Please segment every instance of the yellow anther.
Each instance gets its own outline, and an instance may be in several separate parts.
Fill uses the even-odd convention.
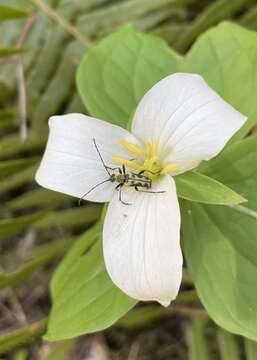
[[[113,158],[112,156],[112,161],[119,165],[124,165],[134,170],[138,171],[142,170],[142,166],[132,160],[124,159],[126,158],[118,157],[114,156]]]
[[[177,171],[179,167],[177,167],[179,166],[173,163],[169,163],[171,164],[166,164],[162,169],[161,174],[165,174],[175,171]]]
[[[137,157],[143,159],[145,158],[145,154],[143,150],[142,150],[137,146],[133,144],[130,143],[124,139],[123,138],[120,142],[120,143],[124,148]]]

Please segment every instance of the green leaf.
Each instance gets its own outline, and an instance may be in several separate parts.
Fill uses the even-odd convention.
[[[138,102],[148,89],[161,79],[169,74],[179,70],[179,65],[180,57],[167,46],[164,41],[156,37],[136,32],[131,26],[126,26],[119,31],[112,34],[99,43],[99,44],[87,52],[78,69],[77,76],[77,85],[81,96],[87,108],[93,116],[124,127],[127,127],[128,122],[134,111]]]
[[[21,9],[17,7],[15,7],[4,5],[0,5],[0,20],[4,20],[16,18],[24,17],[28,15],[28,12]]]
[[[234,140],[243,137],[256,122],[257,114],[257,105],[256,101],[257,83],[256,81],[257,73],[256,59],[257,55],[257,36],[256,32],[250,31],[232,23],[224,22],[216,27],[211,29],[200,36],[186,56],[185,70],[201,74],[212,88],[218,92],[224,99],[242,113],[248,116],[249,120],[234,138]]]
[[[25,51],[23,50],[25,49],[17,48],[1,48],[0,46],[0,58],[5,57],[12,55],[19,54]],[[1,12],[1,8],[0,11]],[[0,14],[1,17],[1,13]]]
[[[242,140],[234,144],[227,148],[217,157],[203,165],[202,170],[205,174],[214,178],[235,190],[248,199],[246,206],[257,211],[257,136],[255,135]]]
[[[211,87],[215,90],[227,101],[238,110],[249,117],[248,123],[235,135],[234,140],[238,139],[244,136],[256,121],[257,115],[257,107],[254,94],[257,90],[255,78],[257,74],[257,68],[254,63],[257,55],[257,34],[232,23],[225,22],[203,34],[196,42],[184,60],[173,51],[161,40],[152,36],[136,32],[129,25],[109,36],[86,54],[79,67],[77,75],[77,83],[80,94],[86,106],[92,115],[110,122],[126,127],[139,101],[146,91],[162,78],[170,74],[181,70],[199,73],[204,77]]]
[[[197,204],[192,202],[184,202],[182,227],[183,235],[183,247],[190,274],[195,284],[199,296],[209,314],[216,323],[230,332],[241,335],[257,341],[257,304],[256,300],[257,294],[256,282],[257,270],[257,244],[256,240],[257,222],[253,217],[247,216],[229,208],[221,206],[217,207]]]
[[[76,243],[62,263],[55,275],[52,284],[52,288],[53,306],[51,312],[49,325],[46,340],[53,341],[72,338],[84,334],[102,330],[110,326],[135,305],[136,301],[127,296],[113,284],[106,272],[102,252],[102,244],[100,240],[102,228],[102,226],[98,224],[82,236]]]
[[[231,204],[236,204],[247,201],[243,197],[232,190],[228,187],[217,181],[205,175],[196,172],[190,171],[175,177],[174,178],[176,184],[178,196],[185,199],[202,203],[226,205]]]

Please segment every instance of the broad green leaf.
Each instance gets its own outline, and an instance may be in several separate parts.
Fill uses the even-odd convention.
[[[256,300],[257,294],[256,282],[257,272],[257,243],[256,239],[257,227],[257,221],[252,217],[244,215],[232,209],[221,206],[217,207],[197,204],[192,202],[184,202],[182,227],[183,235],[183,247],[190,274],[195,284],[199,296],[209,314],[216,323],[230,332],[241,335],[257,341],[257,304]]]
[[[52,298],[55,299],[58,295],[59,288],[62,287],[66,275],[79,257],[87,252],[91,247],[97,240],[101,232],[101,227],[99,223],[97,223],[83,234],[81,237],[79,237],[64,259],[60,264],[54,274],[51,284],[51,290]]]
[[[174,178],[176,184],[178,196],[185,199],[202,203],[213,204],[227,205],[228,204],[237,204],[246,201],[243,197],[232,190],[228,187],[217,181],[205,175],[196,172],[190,171],[175,177]]]
[[[202,167],[202,171],[209,176],[210,176],[225,184],[244,196],[248,201],[245,205],[257,211],[257,136],[255,135],[242,140],[225,149],[218,157],[208,162]]]
[[[128,297],[112,283],[105,269],[102,251],[102,244],[100,240],[102,228],[102,225],[96,225],[78,240],[62,263],[55,275],[52,284],[52,294],[53,302],[46,340],[53,341],[72,338],[80,335],[97,331],[107,328],[115,322],[134,306],[136,301]]]
[[[3,20],[17,18],[24,17],[28,15],[28,12],[16,7],[5,5],[0,4],[0,20]]]
[[[184,60],[174,52],[160,39],[134,31],[131,27],[126,27],[106,38],[88,52],[80,64],[77,75],[77,83],[80,94],[86,106],[92,115],[122,126],[126,127],[128,120],[132,116],[138,102],[147,90],[162,78],[170,74],[181,70],[199,73],[203,76],[212,88],[218,92],[221,96],[238,110],[249,117],[249,120],[233,139],[242,138],[256,121],[257,115],[257,108],[254,95],[257,89],[255,78],[257,71],[255,64],[255,58],[257,54],[257,34],[232,23],[225,22],[203,34],[197,41]]]
[[[0,58],[5,57],[12,55],[19,54],[22,52],[24,52],[24,49],[18,48],[1,48],[0,46]],[[0,17],[1,15],[1,8],[0,10]]]
[[[237,139],[244,136],[256,121],[257,117],[257,104],[256,100],[257,84],[256,80],[257,74],[256,57],[257,59],[257,33],[231,23],[224,22],[219,25],[211,29],[200,36],[186,56],[186,61],[185,70],[201,74],[212,88],[218,92],[224,99],[242,113],[248,116],[249,119],[245,126],[241,129],[234,139]]]
[[[87,52],[78,69],[77,76],[77,85],[81,96],[87,108],[93,116],[127,128],[128,121],[135,109],[138,102],[148,89],[161,79],[169,74],[179,70],[179,65],[180,57],[174,52],[159,38],[141,33],[135,32],[131,26],[126,26],[119,31],[112,34],[102,41],[96,46]]]

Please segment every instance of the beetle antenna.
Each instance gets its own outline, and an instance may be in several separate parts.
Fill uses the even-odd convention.
[[[105,180],[99,183],[94,186],[88,191],[84,194],[82,196],[79,200],[78,203],[80,207],[81,203],[81,202],[84,198],[86,196],[92,191],[94,190],[99,186],[107,182],[111,181],[112,180],[109,179]]]
[[[109,176],[111,176],[111,174],[103,159],[98,147],[96,143],[95,137],[94,139],[93,137],[93,142],[97,152],[103,165]]]

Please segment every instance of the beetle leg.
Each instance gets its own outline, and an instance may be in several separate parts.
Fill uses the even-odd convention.
[[[115,168],[107,166],[106,167],[106,168],[114,171],[116,170],[120,170],[120,167],[113,167]]]
[[[121,198],[122,193],[121,191],[124,184],[120,183],[122,184],[118,184],[116,187],[116,189],[119,189],[119,200],[122,204],[127,205],[133,205],[130,203],[128,203],[122,200],[122,196]]]
[[[135,190],[139,192],[149,193],[156,194],[164,193],[167,191],[154,191],[140,190],[139,189],[135,187]]]

